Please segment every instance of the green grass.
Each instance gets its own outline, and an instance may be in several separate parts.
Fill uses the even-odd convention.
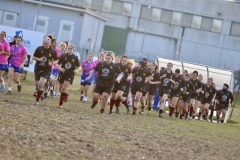
[[[63,109],[55,108],[58,104],[59,97],[54,99],[50,98],[40,102],[40,106],[34,106],[33,89],[33,75],[29,74],[26,81],[22,81],[23,86],[23,90],[21,94],[17,92],[16,86],[14,86],[13,95],[0,94],[0,159],[100,159],[238,159],[240,146],[239,142],[240,136],[240,125],[239,121],[240,113],[239,100],[231,118],[227,124],[221,125],[194,120],[195,121],[181,120],[173,118],[169,118],[166,113],[163,118],[158,118],[158,113],[153,111],[151,115],[137,115],[133,116],[125,113],[125,109],[121,107],[121,115],[99,115],[99,105],[94,110],[90,109],[90,102],[84,104],[79,101],[79,76],[76,76],[73,84],[69,89],[69,101],[65,103]]]

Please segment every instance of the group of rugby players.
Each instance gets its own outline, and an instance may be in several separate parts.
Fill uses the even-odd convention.
[[[62,108],[64,102],[67,102],[68,96],[67,90],[72,83],[75,75],[82,69],[82,73],[80,83],[80,101],[87,102],[90,85],[93,89],[92,96],[92,103],[91,108],[95,108],[98,103],[101,103],[100,113],[104,113],[105,109],[108,104],[108,99],[110,105],[109,114],[113,114],[113,107],[116,106],[116,114],[120,113],[119,108],[122,104],[126,107],[127,113],[130,113],[130,108],[132,108],[132,114],[135,115],[140,104],[141,106],[139,114],[144,114],[145,105],[150,115],[153,104],[153,99],[156,95],[157,90],[160,96],[159,117],[162,117],[165,112],[167,101],[169,109],[169,116],[172,117],[175,111],[175,117],[181,119],[195,119],[195,117],[205,120],[212,119],[214,108],[217,112],[217,122],[223,123],[229,106],[233,101],[233,95],[228,89],[228,84],[223,84],[223,89],[216,91],[212,77],[208,78],[206,84],[202,83],[203,76],[196,71],[189,73],[185,70],[181,75],[179,68],[172,72],[173,64],[169,62],[166,68],[161,68],[160,72],[157,65],[153,62],[148,62],[145,57],[137,64],[126,56],[115,57],[113,52],[109,51],[98,54],[98,60],[93,61],[94,53],[89,53],[86,60],[83,61],[81,66],[78,58],[74,53],[75,46],[64,42],[60,43],[59,48],[55,47],[57,43],[51,34],[43,39],[43,44],[36,49],[33,56],[33,60],[36,61],[35,68],[35,91],[34,95],[36,98],[35,104],[38,105],[41,97],[46,97],[49,90],[52,97],[56,97],[58,90],[60,93],[60,98],[58,107]],[[19,93],[21,90],[21,86],[19,76],[23,69],[27,54],[26,50],[22,44],[22,37],[15,37],[15,45],[11,46],[5,41],[6,33],[1,31],[0,40],[0,84],[2,93],[5,87],[3,76],[5,70],[9,67],[8,80],[9,85],[8,94],[12,94],[12,79],[17,83]],[[9,66],[7,58],[11,56]]]

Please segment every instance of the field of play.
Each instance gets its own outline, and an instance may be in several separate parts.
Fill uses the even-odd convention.
[[[59,97],[53,99],[49,97],[45,100],[41,102],[39,106],[34,106],[33,87],[33,76],[29,74],[26,81],[22,81],[23,89],[21,93],[18,93],[15,85],[12,96],[4,93],[0,93],[0,159],[27,159],[31,160],[36,159],[72,159],[119,159],[123,160],[130,159],[157,159],[167,159],[171,160],[178,159],[205,159],[230,160],[239,159],[240,155],[240,123],[240,107],[238,104],[234,111],[232,119],[229,123],[222,125],[194,120],[193,121],[170,118],[165,114],[163,118],[159,118],[157,112],[154,112],[150,115],[136,115],[126,114],[125,108],[121,106],[121,113],[118,115],[114,114],[108,115],[108,108],[105,115],[99,115],[99,106],[92,110],[90,100],[85,104],[79,101],[79,75],[75,80],[69,91],[70,96],[67,102],[62,109],[57,108]]]

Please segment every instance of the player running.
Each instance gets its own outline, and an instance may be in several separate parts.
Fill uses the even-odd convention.
[[[99,53],[98,58],[98,60],[94,61],[96,67],[98,63],[106,61],[105,60],[105,55],[102,51],[102,53]],[[96,80],[98,76],[98,75],[97,71],[94,76],[92,78],[92,89],[94,92],[96,85]]]
[[[57,92],[59,85],[58,79],[59,73],[59,72],[57,64],[53,64],[52,67],[52,72],[50,80],[50,91],[51,97],[55,97],[57,94],[56,90]],[[56,39],[52,39],[51,42],[51,48],[55,50],[57,55],[58,60],[62,54],[58,48],[56,48],[57,43]],[[55,93],[54,91],[55,89]]]
[[[3,77],[4,74],[6,69],[8,69],[8,58],[10,55],[10,47],[9,43],[5,40],[6,36],[6,32],[5,31],[1,31],[0,36],[0,86],[1,92],[4,92],[5,88],[5,83]]]
[[[228,90],[229,88],[228,84],[224,83],[226,84],[223,84],[223,86],[222,90],[219,90],[216,95],[216,101],[217,105],[216,109],[217,115],[216,114],[217,118],[217,123],[223,124],[224,122],[225,117],[228,110],[229,106],[233,103],[234,99],[232,92]],[[220,119],[221,113],[222,114],[221,121]]]
[[[127,83],[131,78],[131,68],[127,65],[128,57],[126,56],[122,56],[119,64],[117,64],[120,69],[121,73],[124,75],[120,83],[116,82],[114,83],[114,87],[111,94],[110,103],[110,107],[109,114],[112,114],[112,110],[114,105],[116,106],[116,114],[119,114],[119,106],[122,100],[122,97],[124,92],[126,88]]]
[[[74,45],[70,44],[69,44],[67,48],[67,54],[63,54],[59,59],[58,64],[58,68],[60,72],[59,77],[59,89],[61,93],[59,104],[58,108],[62,108],[63,104],[63,102],[67,102],[68,95],[67,90],[72,83],[74,79],[75,74],[77,74],[80,69],[80,64],[77,56],[73,54],[75,49]]]
[[[186,120],[187,118],[188,112],[188,108],[191,98],[192,93],[194,90],[194,86],[190,80],[189,82],[190,78],[190,76],[187,72],[185,75],[185,86],[182,88],[180,88],[181,94],[180,98],[179,98],[180,114],[180,119],[182,119],[184,115],[185,117]]]
[[[171,106],[169,108],[169,116],[172,117],[174,111],[177,106],[175,117],[177,118],[179,115],[180,108],[178,104],[179,98],[181,94],[181,93],[180,89],[184,87],[185,86],[185,82],[184,78],[180,75],[180,70],[178,69],[175,70],[175,75],[173,77],[173,81],[174,81],[172,89],[170,95],[171,102]]]
[[[157,88],[160,83],[160,73],[157,71],[158,67],[155,63],[150,63],[149,67],[151,72],[152,72],[153,76],[153,79],[149,81],[149,86],[148,101],[148,114],[152,113],[151,112],[152,107],[153,103],[153,99],[156,93]]]
[[[131,89],[132,95],[133,110],[132,114],[135,115],[136,113],[136,111],[140,102],[140,100],[142,96],[146,90],[146,83],[152,78],[152,74],[150,70],[147,68],[146,67],[146,62],[142,60],[141,60],[138,66],[139,67],[135,67],[132,72],[133,76],[133,81]]]
[[[201,81],[198,80],[198,72],[196,71],[195,70],[192,74],[192,79],[190,80],[194,86],[194,90],[192,94],[192,97],[190,102],[189,119],[191,120],[193,117],[193,113],[197,113],[197,109],[201,104],[201,94],[199,94],[201,89],[202,89],[202,85]]]
[[[124,75],[121,72],[118,66],[112,62],[114,60],[114,56],[112,53],[108,52],[106,55],[106,60],[107,61],[98,63],[97,65],[91,73],[89,77],[86,78],[86,80],[90,80],[97,71],[98,73],[98,77],[96,81],[96,87],[93,94],[93,102],[91,106],[92,109],[97,105],[100,98],[101,96],[102,100],[100,113],[103,114],[105,110],[110,93],[111,94],[115,80],[116,74],[118,75],[116,79],[117,82],[120,83],[120,81]]]
[[[165,70],[161,72],[160,73],[160,78],[161,82],[159,90],[160,96],[160,102],[159,117],[162,117],[163,113],[165,108],[166,102],[167,101],[171,91],[172,85],[175,82],[172,79],[174,75],[172,71],[173,65],[173,64],[169,62],[167,65],[167,66],[166,70]]]
[[[216,91],[215,87],[212,86],[212,82],[211,78],[208,78],[207,82],[204,88],[199,91],[203,94],[203,95],[201,103],[202,105],[201,107],[202,111],[202,115],[204,120],[207,120],[208,113],[210,105],[213,104],[214,101],[216,96]]]
[[[89,54],[88,52],[87,59],[83,61],[81,66],[83,71],[83,73],[81,77],[81,81],[80,86],[81,84],[80,90],[81,94],[80,101],[87,102],[88,96],[88,92],[90,85],[91,87],[92,81],[92,77],[91,79],[87,81],[86,78],[89,77],[91,71],[96,67],[96,63],[93,62],[93,53],[90,52]]]
[[[11,56],[9,68],[8,77],[8,94],[11,94],[12,92],[12,81],[13,81],[17,84],[18,92],[21,92],[21,85],[19,77],[20,77],[20,73],[24,72],[23,71],[24,65],[27,59],[27,52],[25,48],[22,44],[23,39],[21,38],[23,37],[17,37],[16,40],[16,44],[12,46],[11,45],[10,53],[11,51]]]
[[[35,71],[34,69],[36,83],[37,89],[36,87],[37,93],[36,98],[35,105],[39,105],[39,100],[41,97],[44,90],[45,84],[50,80],[50,76],[52,71],[52,65],[57,63],[57,56],[55,50],[50,47],[51,43],[51,39],[49,37],[45,37],[43,40],[43,46],[38,47],[35,51],[33,57],[34,55],[33,60],[37,61],[36,62]]]

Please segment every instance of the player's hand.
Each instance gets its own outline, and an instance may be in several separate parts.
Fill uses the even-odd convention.
[[[88,81],[92,78],[90,76],[85,79],[87,81]]]
[[[166,74],[162,75],[163,78],[167,77],[166,76]]]
[[[53,64],[50,60],[48,63],[49,66],[52,66]]]
[[[120,83],[120,79],[117,78],[116,80],[119,84]]]
[[[129,80],[133,77],[129,76],[131,77],[127,77],[126,81],[131,81]]]
[[[186,92],[186,95],[189,95],[189,92]]]
[[[61,72],[65,72],[65,69],[64,68],[60,68],[59,71]]]
[[[37,61],[41,61],[39,62],[43,61],[43,57],[37,59],[39,60]]]
[[[31,59],[30,64],[33,64],[33,60],[32,61]]]
[[[214,104],[214,100],[212,98],[211,103],[212,104]]]
[[[23,64],[19,66],[22,70],[24,68],[24,64]]]
[[[183,90],[183,88],[180,88],[181,93]]]
[[[78,70],[74,70],[74,71],[75,76],[78,72]]]

